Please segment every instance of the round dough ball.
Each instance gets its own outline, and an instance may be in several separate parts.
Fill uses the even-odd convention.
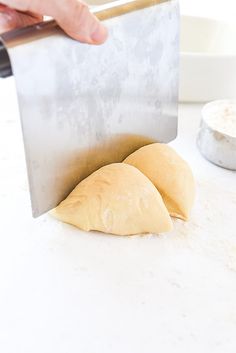
[[[160,233],[172,230],[172,222],[167,210],[159,193],[149,179],[137,169],[126,164],[120,163],[114,163],[101,168],[82,181],[60,205],[52,211],[53,215],[58,219],[86,231],[93,230],[119,235],[129,235],[145,233]]]
[[[138,150],[125,159],[124,162],[137,168],[145,175],[147,176],[156,187],[162,196],[164,202],[171,216],[185,220],[189,220],[190,213],[194,202],[195,192],[195,185],[192,172],[188,164],[168,145],[159,143],[148,145]]]

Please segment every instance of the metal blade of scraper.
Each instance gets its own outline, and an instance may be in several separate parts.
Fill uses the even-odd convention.
[[[15,76],[23,134],[33,214],[36,217],[59,204],[81,180],[98,168],[109,163],[122,161],[126,156],[143,145],[157,141],[168,142],[176,137],[177,124],[178,76],[179,46],[179,9],[177,0],[134,0],[130,1],[117,1],[92,9],[97,17],[103,21],[109,30],[109,38],[106,43],[100,46],[91,46],[77,42],[67,37],[58,27],[54,21],[3,34],[2,39],[10,57],[12,70]],[[5,73],[9,71],[4,62]]]

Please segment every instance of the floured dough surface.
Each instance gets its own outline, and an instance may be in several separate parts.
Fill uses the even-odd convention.
[[[62,203],[51,212],[55,217],[60,220],[78,227],[84,231],[95,230],[118,235],[129,235],[147,233],[158,233],[167,232],[172,229],[172,223],[167,210],[159,193],[155,187],[147,177],[134,167],[124,163],[114,163],[101,168],[82,181]]]
[[[165,144],[156,143],[141,148],[125,159],[124,162],[137,168],[145,175],[146,175],[155,186],[162,196],[164,202],[171,216],[185,220],[189,219],[190,213],[193,205],[195,194],[195,185],[192,172],[188,164],[177,154],[173,148]]]

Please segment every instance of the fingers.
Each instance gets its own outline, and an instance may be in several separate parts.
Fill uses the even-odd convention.
[[[14,10],[0,4],[0,33],[3,33],[8,31],[14,29],[22,27],[33,24],[42,20],[42,17],[37,15],[20,13]]]
[[[82,42],[93,44],[100,44],[104,42],[107,38],[107,31],[105,27],[101,24],[95,16],[90,13],[88,6],[76,0],[72,0],[71,5],[65,12],[60,9],[55,14],[55,18],[60,26],[64,29],[67,34],[76,39]]]
[[[68,35],[79,41],[94,44],[101,44],[107,39],[107,30],[89,10],[88,6],[82,2],[77,0],[7,0],[1,0],[1,3],[21,11],[29,11],[38,13],[44,15],[52,16]]]

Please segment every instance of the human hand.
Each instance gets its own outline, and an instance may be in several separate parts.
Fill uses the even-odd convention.
[[[54,18],[62,29],[71,37],[82,42],[93,44],[101,44],[107,39],[107,30],[89,10],[87,5],[81,1],[75,0],[0,0],[0,33],[8,31],[12,29],[18,28],[33,24],[42,21],[44,15],[49,16]]]

